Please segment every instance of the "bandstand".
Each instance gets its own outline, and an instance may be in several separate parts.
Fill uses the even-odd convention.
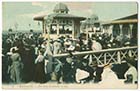
[[[87,37],[90,37],[94,34],[101,34],[102,32],[101,25],[101,21],[100,21],[98,16],[94,14],[93,14],[84,21],[82,21],[81,28],[82,32],[86,33]]]
[[[51,14],[39,16],[34,17],[34,20],[39,21],[43,22],[42,23],[43,33],[45,35],[47,35],[49,31],[50,38],[57,38],[61,36],[65,36],[68,35],[73,38],[77,38],[79,36],[80,32],[80,21],[84,20],[87,18],[77,16],[70,14],[69,15],[69,10],[67,6],[66,5],[62,3],[58,3],[54,8],[53,13]],[[50,24],[49,23],[49,28],[47,28],[48,26],[47,27],[48,23],[47,25],[48,21],[47,23],[46,20],[47,22],[46,17],[52,17],[52,20]]]

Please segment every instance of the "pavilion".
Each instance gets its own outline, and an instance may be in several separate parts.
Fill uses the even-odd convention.
[[[104,23],[103,26],[104,32],[106,32],[110,34],[112,34],[112,36],[116,36],[120,35],[129,37],[130,38],[135,37],[137,40],[138,36],[138,14],[135,14],[131,15],[117,19],[114,20],[109,22]]]
[[[77,38],[79,36],[80,32],[80,21],[87,19],[85,17],[81,17],[70,14],[69,15],[69,10],[67,6],[66,5],[62,3],[58,3],[54,8],[53,13],[51,14],[39,16],[34,17],[34,20],[39,21],[43,22],[42,23],[43,33],[44,35],[48,34],[48,30],[49,32],[49,34],[51,38],[58,38],[60,36],[64,36],[68,35],[73,38]],[[53,17],[51,24],[50,22],[50,27],[48,28],[47,29],[48,25],[47,27],[48,23],[47,25],[48,22],[46,22],[46,17]]]

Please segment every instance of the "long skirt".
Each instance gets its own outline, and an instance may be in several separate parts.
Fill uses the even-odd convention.
[[[43,83],[46,81],[45,76],[44,63],[45,62],[40,62],[36,64],[35,69],[34,81],[36,82]]]
[[[17,83],[21,83],[22,81],[22,70],[23,66],[22,63],[18,62],[13,62],[10,68],[10,77],[13,82]]]

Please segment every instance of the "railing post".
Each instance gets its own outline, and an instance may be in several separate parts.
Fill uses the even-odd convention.
[[[106,65],[107,61],[106,57],[106,53],[104,53],[104,65]]]
[[[89,64],[93,63],[92,62],[92,55],[89,55]]]
[[[117,54],[117,60],[120,65],[121,63],[121,58],[120,51],[118,51]]]
[[[132,57],[132,51],[130,49],[128,53],[129,57]]]

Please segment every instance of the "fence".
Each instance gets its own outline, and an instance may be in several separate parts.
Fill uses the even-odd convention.
[[[105,65],[109,63],[117,63],[115,64],[119,63],[120,64],[126,60],[124,60],[128,55],[135,58],[136,59],[138,59],[138,46],[134,46],[132,47],[124,47],[120,48],[108,49],[97,51],[91,51],[77,52],[73,52],[73,55],[79,57],[79,58],[83,57],[86,58],[91,62],[94,60],[96,60],[99,66],[100,65]],[[58,58],[63,57],[67,57],[70,55],[67,53],[63,54],[57,54],[52,56],[57,59]]]

